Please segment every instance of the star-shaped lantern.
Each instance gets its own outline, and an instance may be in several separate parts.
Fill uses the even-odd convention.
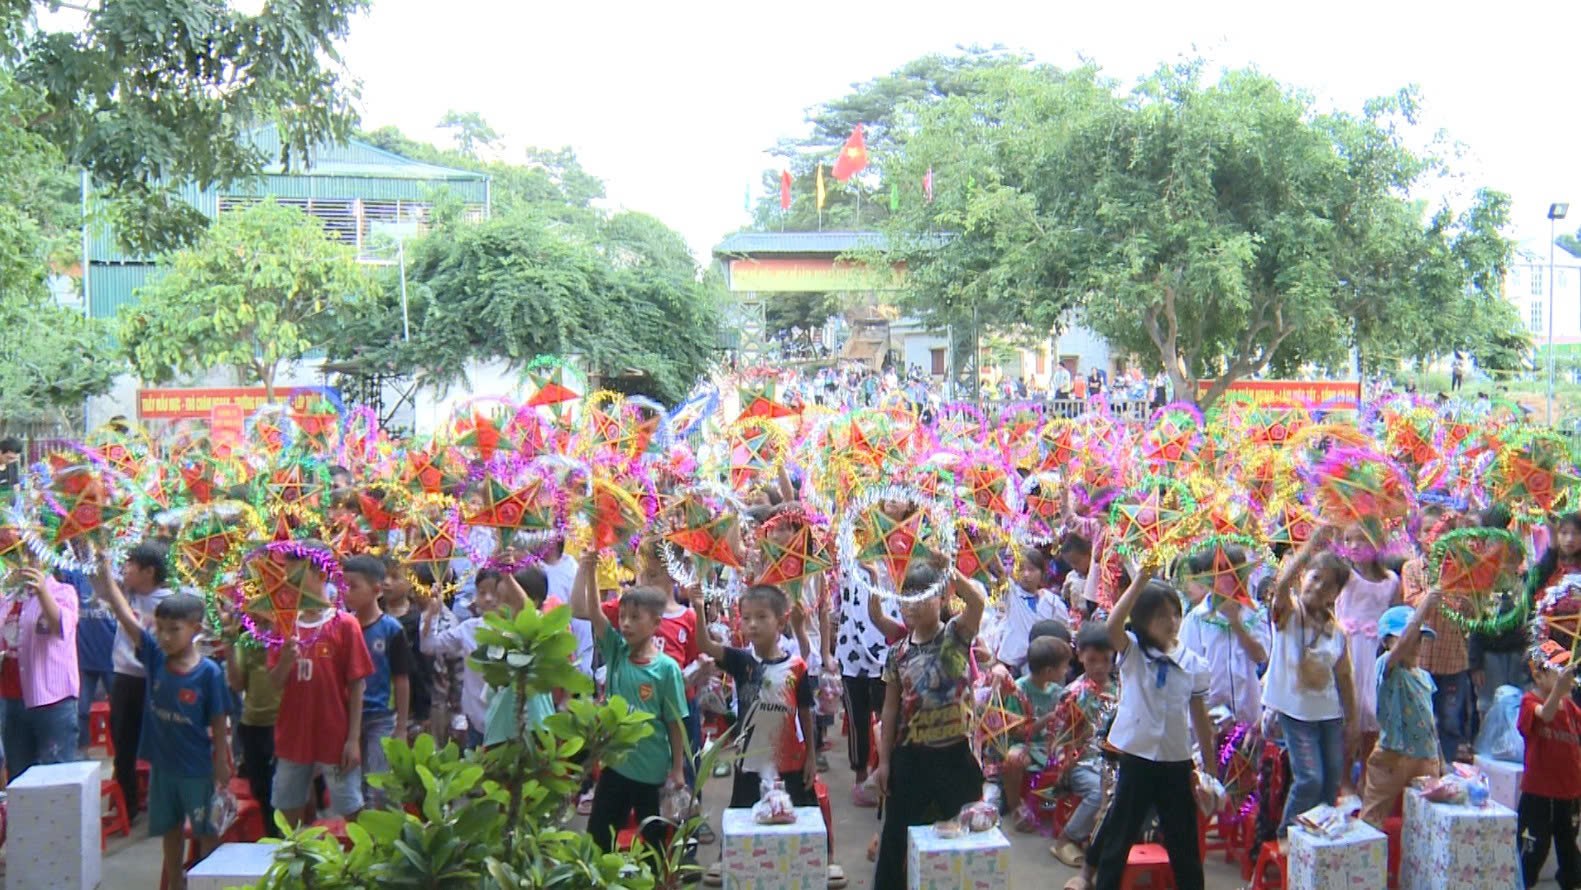
[[[524,404],[530,408],[546,408],[555,422],[562,425],[569,425],[576,402],[584,397],[581,385],[563,364],[555,364],[546,371],[529,373],[529,378],[535,390]]]
[[[1008,472],[1004,467],[979,457],[968,461],[962,473],[962,481],[968,490],[968,498],[976,507],[990,514],[1006,517],[1014,515],[1012,496],[1015,490],[1011,486]]]
[[[737,418],[738,422],[750,418],[759,418],[769,420],[796,416],[797,412],[777,399],[775,391],[775,384],[771,381],[761,387],[752,389],[740,388],[738,392],[741,409]]]
[[[799,602],[806,579],[832,568],[834,563],[827,541],[815,532],[809,523],[801,523],[783,545],[765,535],[760,545],[766,565],[755,583],[777,585],[794,600]]]
[[[958,518],[956,522],[956,550],[954,561],[955,568],[968,578],[988,586],[992,583],[1001,564],[1000,555],[1005,548],[1006,536],[995,527],[969,518]]]
[[[741,564],[731,546],[731,538],[740,521],[738,515],[727,507],[716,509],[700,496],[687,494],[671,508],[676,527],[664,535],[665,540],[676,545],[693,557],[699,579],[710,578],[714,564],[741,569]]]
[[[1497,594],[1517,589],[1520,582],[1519,572],[1523,558],[1523,550],[1519,537],[1507,530],[1492,528],[1468,528],[1446,532],[1435,541],[1429,553],[1429,569],[1433,585],[1445,594],[1467,597],[1477,606],[1497,607],[1491,601]],[[1487,608],[1474,608],[1470,610],[1482,615]]]
[[[227,563],[245,534],[239,524],[225,521],[215,509],[205,511],[190,521],[181,529],[175,552],[183,577],[191,580],[199,586],[207,587]]]
[[[339,437],[339,414],[334,404],[322,395],[312,395],[292,400],[291,418],[308,449],[319,454],[328,453],[335,445]]]
[[[865,544],[857,555],[860,561],[876,561],[884,567],[895,590],[899,590],[913,560],[927,558],[930,553],[923,540],[923,527],[924,511],[915,508],[903,520],[895,520],[880,508],[874,507],[863,514],[861,523],[865,534]]]
[[[1115,549],[1137,560],[1150,553],[1160,562],[1165,562],[1188,536],[1197,510],[1196,503],[1183,483],[1163,477],[1149,477],[1142,482],[1138,489],[1116,500],[1110,509],[1110,523]]]
[[[465,524],[508,530],[523,530],[531,532],[546,532],[556,528],[557,501],[547,479],[543,477],[531,477],[517,484],[508,485],[491,476],[482,489],[483,503],[477,511],[464,517]]]
[[[732,489],[743,491],[777,472],[783,460],[786,443],[784,434],[771,420],[751,419],[738,424],[732,428],[729,441],[730,477]]]
[[[457,530],[451,516],[430,506],[420,506],[412,511],[405,528],[406,562],[412,564],[427,564],[432,568],[435,578],[444,577],[446,567],[458,552]]]
[[[331,604],[324,596],[323,581],[315,575],[309,561],[292,557],[282,550],[266,549],[249,555],[244,564],[244,610],[253,617],[267,619],[276,633],[287,639],[294,638],[299,612],[327,609]]]
[[[415,450],[407,452],[401,478],[404,485],[411,491],[434,495],[439,494],[458,483],[460,479],[450,471],[451,460],[446,450],[436,445],[427,450]]]
[[[974,716],[974,739],[979,752],[994,752],[1001,761],[1007,755],[1022,729],[1029,721],[1023,714],[1008,707],[1005,694],[1000,685],[995,683],[981,693]]]
[[[50,487],[61,509],[55,526],[52,544],[59,545],[78,537],[102,531],[106,525],[128,513],[131,505],[115,493],[113,482],[93,466],[80,465],[61,470],[53,475]]]
[[[513,450],[514,444],[502,434],[500,419],[475,410],[468,415],[458,419],[453,426],[456,434],[455,446],[469,451],[478,461],[489,461],[499,452]]]
[[[589,528],[594,550],[625,550],[640,535],[648,519],[635,497],[610,480],[597,478],[593,482],[591,495],[581,498],[576,511],[582,515]]]
[[[1195,544],[1192,553],[1212,552],[1211,566],[1204,572],[1187,572],[1184,580],[1201,584],[1207,588],[1211,608],[1216,610],[1224,601],[1233,601],[1248,610],[1256,610],[1256,604],[1251,593],[1250,580],[1254,563],[1250,557],[1256,545],[1252,539],[1243,536],[1227,535],[1216,535]],[[1238,548],[1242,555],[1238,563],[1231,555],[1231,548]]]
[[[1398,465],[1377,453],[1361,449],[1342,447],[1330,450],[1311,474],[1312,500],[1318,514],[1332,524],[1343,527],[1359,523],[1371,523],[1387,526],[1404,521],[1413,510],[1414,484]]]
[[[1531,432],[1519,435],[1502,449],[1485,476],[1489,497],[1496,503],[1503,503],[1531,517],[1542,517],[1554,513],[1569,503],[1578,481],[1568,456],[1566,445],[1555,433]]]

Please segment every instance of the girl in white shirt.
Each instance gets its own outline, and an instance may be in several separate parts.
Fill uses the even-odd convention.
[[[1199,844],[1192,731],[1203,757],[1213,750],[1213,727],[1205,704],[1210,682],[1207,662],[1178,642],[1183,617],[1179,594],[1167,584],[1151,580],[1151,567],[1140,570],[1107,619],[1108,634],[1120,659],[1120,698],[1107,743],[1121,754],[1110,808],[1093,842],[1087,858],[1096,861],[1096,890],[1119,890],[1132,844],[1137,840],[1149,810],[1156,810],[1160,832],[1178,890],[1204,890],[1204,874]]]
[[[1350,661],[1345,656],[1347,638],[1334,618],[1333,605],[1351,575],[1347,564],[1331,551],[1317,552],[1332,534],[1326,528],[1313,536],[1288,563],[1275,583],[1272,594],[1273,636],[1268,669],[1264,679],[1264,705],[1276,714],[1290,760],[1292,779],[1278,834],[1284,837],[1293,818],[1319,804],[1335,802],[1340,787],[1347,743],[1354,739],[1358,727]],[[1293,592],[1295,578],[1301,578],[1299,595]]]
[[[1193,607],[1185,616],[1181,638],[1185,646],[1203,657],[1210,666],[1212,678],[1207,704],[1208,708],[1224,707],[1231,711],[1236,722],[1255,724],[1261,717],[1261,682],[1257,666],[1267,661],[1270,641],[1268,614],[1262,608],[1248,607],[1226,596],[1215,596],[1208,586],[1214,568],[1215,548],[1191,556],[1186,566],[1184,585]],[[1225,547],[1224,554],[1238,572],[1246,561],[1246,554],[1240,547]]]

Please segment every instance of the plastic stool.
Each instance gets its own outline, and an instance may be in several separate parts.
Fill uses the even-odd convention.
[[[1145,875],[1148,879],[1147,887],[1151,890],[1175,890],[1176,885],[1166,850],[1160,844],[1134,844],[1130,850],[1121,883],[1121,890],[1136,890],[1139,886],[1138,880]]]
[[[1286,854],[1280,851],[1278,841],[1269,841],[1261,845],[1254,867],[1251,884],[1247,890],[1282,890],[1286,883],[1287,869]],[[1272,868],[1276,873],[1276,878],[1268,878],[1268,872]]]
[[[88,739],[87,746],[102,745],[106,750],[107,755],[113,759],[115,753],[113,741],[109,728],[109,705],[107,701],[99,701],[91,704],[88,723]]]
[[[1382,831],[1386,834],[1388,844],[1387,863],[1388,887],[1393,888],[1398,887],[1398,879],[1401,857],[1401,837],[1403,826],[1403,817],[1394,816],[1385,819],[1382,826]]]
[[[107,838],[112,834],[131,837],[131,827],[123,792],[119,784],[112,780],[101,780],[101,799],[109,797],[107,812],[101,813],[101,853],[107,848]]]

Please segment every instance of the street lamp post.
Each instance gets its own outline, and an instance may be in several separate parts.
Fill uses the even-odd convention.
[[[1556,223],[1566,217],[1569,203],[1557,202],[1549,205],[1547,216],[1550,222],[1548,294],[1549,293],[1548,319],[1548,384],[1546,412],[1548,425],[1552,426],[1554,419],[1555,366],[1556,362],[1554,338],[1555,323],[1554,312],[1555,305],[1554,284],[1554,248],[1556,236]]]

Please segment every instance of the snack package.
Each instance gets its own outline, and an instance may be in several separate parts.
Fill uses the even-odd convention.
[[[673,785],[667,781],[660,794],[660,817],[673,823],[679,823],[685,820],[689,814],[691,806],[691,794],[684,785]]]
[[[820,678],[816,699],[816,710],[819,715],[826,716],[833,716],[839,712],[843,699],[843,690],[841,681],[838,677],[825,675]]]
[[[959,825],[969,832],[983,832],[991,830],[999,825],[999,812],[997,804],[982,801],[978,801],[965,805],[960,812],[958,819]]]
[[[776,774],[764,773],[760,786],[760,799],[752,808],[753,818],[756,823],[765,825],[782,824],[793,824],[796,820],[794,807],[781,779]]]
[[[1002,792],[999,784],[992,782],[985,782],[983,786],[983,793],[982,798],[983,802],[993,805],[996,810],[1002,809]]]
[[[1466,782],[1457,775],[1447,775],[1434,779],[1429,779],[1422,788],[1423,797],[1432,802],[1441,803],[1462,804],[1467,801]]]
[[[222,836],[234,823],[238,814],[238,802],[234,794],[227,788],[218,788],[215,793],[210,806],[210,819],[216,830],[216,834]]]
[[[962,834],[962,827],[960,822],[956,820],[942,820],[934,824],[935,834],[940,838],[946,839],[958,837]]]
[[[1204,817],[1210,817],[1222,807],[1225,793],[1223,785],[1217,778],[1201,770],[1196,770],[1193,786],[1194,796],[1200,811]]]
[[[1297,816],[1296,821],[1303,829],[1314,835],[1331,839],[1340,836],[1345,832],[1349,820],[1341,810],[1336,807],[1328,805],[1319,805]]]

